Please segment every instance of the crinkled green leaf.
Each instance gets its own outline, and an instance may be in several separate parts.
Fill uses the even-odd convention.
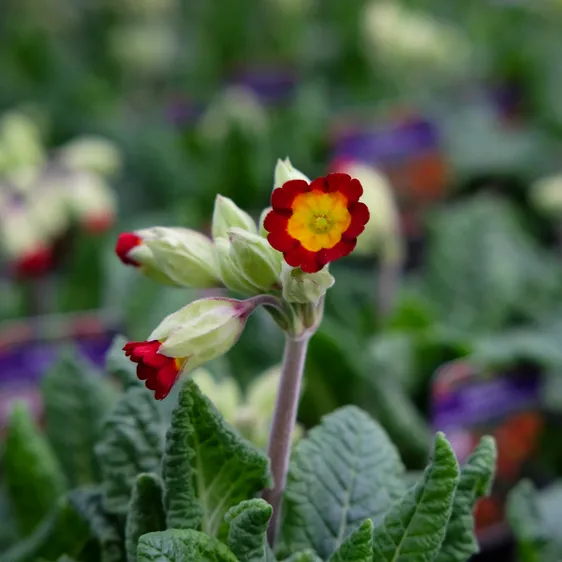
[[[444,538],[451,513],[454,496],[459,479],[459,467],[452,448],[441,432],[436,437],[432,463],[426,468],[422,480],[394,505],[374,531],[373,536],[373,558],[378,562],[432,562],[438,553]]]
[[[99,436],[103,420],[115,401],[116,393],[100,373],[75,354],[69,354],[63,356],[50,370],[43,380],[42,387],[45,409],[45,430],[51,444],[60,461],[70,485],[75,486],[92,483],[99,481],[100,473],[94,449]]]
[[[140,536],[150,532],[162,531],[166,529],[165,516],[163,505],[163,485],[159,476],[151,473],[138,475],[134,486],[126,522],[125,535],[128,562],[137,562],[137,547]]]
[[[233,506],[255,494],[270,484],[269,462],[266,456],[232,429],[212,404],[200,391],[195,382],[188,380],[183,385],[166,439],[166,448],[163,465],[163,476],[166,490],[165,499],[167,522],[169,528],[201,529],[210,536],[226,533],[225,513]]]
[[[100,441],[96,447],[95,451],[101,467],[103,478],[104,505],[107,512],[126,515],[132,489],[138,474],[145,472],[159,472],[162,456],[164,430],[155,401],[150,392],[140,387],[130,387],[120,398],[104,424]]]
[[[507,506],[507,517],[516,539],[519,562],[559,562],[562,552],[558,552],[543,522],[539,502],[538,493],[532,482],[523,479],[509,494]]]
[[[274,559],[268,544],[266,536],[267,527],[272,514],[272,506],[262,499],[252,499],[244,501],[230,509],[225,515],[225,519],[229,526],[227,544],[240,562],[267,562]]]
[[[143,384],[136,375],[136,364],[128,359],[124,353],[123,348],[128,341],[123,335],[117,335],[113,340],[111,346],[106,355],[105,368],[107,373],[117,378],[125,389],[130,387],[141,386]]]
[[[452,511],[444,541],[435,562],[466,562],[471,556],[479,551],[478,543],[474,533],[474,520],[473,511],[476,503],[479,498],[489,493],[494,477],[497,453],[494,437],[484,436],[479,444],[462,468],[459,482],[455,494]]]
[[[6,491],[10,500],[14,517],[17,523],[20,534],[24,536],[29,535],[51,510],[65,490],[66,486],[64,475],[56,458],[47,440],[37,428],[26,404],[17,402],[11,412],[8,422],[4,455],[4,474]]]
[[[329,562],[373,562],[373,547],[372,543],[373,533],[373,523],[371,519],[367,519],[346,539],[334,554],[330,557]]]
[[[122,525],[118,518],[105,510],[103,494],[98,487],[86,486],[72,491],[69,495],[69,500],[79,514],[88,525],[92,534],[99,546],[99,552],[100,562],[125,562],[125,551],[122,533]]]
[[[2,553],[1,562],[34,562],[39,558],[44,558],[48,560],[56,559],[61,553],[66,553],[72,556],[78,555],[90,537],[89,527],[77,513],[75,509],[66,497],[62,497],[57,503],[51,512],[35,530],[30,536],[15,545],[7,551]]]
[[[282,562],[322,562],[322,559],[317,556],[315,552],[311,549],[307,549],[294,554]]]
[[[216,539],[203,533],[192,530],[167,530],[167,531],[145,534],[140,538],[138,548],[138,562],[186,562],[190,561],[207,562],[238,562],[235,556],[226,546]]]
[[[403,479],[404,469],[396,449],[382,428],[364,412],[353,406],[347,406],[323,418],[322,423],[311,431],[297,446],[290,465],[283,506],[284,514],[282,526],[282,552],[293,552],[312,547],[323,559],[331,556],[353,530],[367,518],[373,518],[375,522],[380,521],[392,504],[404,494],[405,487]]]

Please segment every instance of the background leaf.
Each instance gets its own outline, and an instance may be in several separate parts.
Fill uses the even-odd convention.
[[[284,549],[293,552],[309,547],[314,549],[322,558],[329,558],[353,530],[367,518],[372,518],[376,522],[380,521],[390,507],[405,491],[403,479],[404,468],[396,449],[380,426],[361,410],[353,406],[347,406],[325,417],[320,425],[312,430],[296,447],[290,465],[283,506],[282,541]]]
[[[125,551],[122,533],[122,524],[117,517],[106,511],[102,492],[96,487],[87,486],[73,490],[69,495],[69,500],[83,519],[89,526],[91,535],[98,545],[100,562],[125,562]]]
[[[480,550],[474,532],[474,518],[473,511],[476,503],[479,498],[489,493],[494,477],[497,453],[494,437],[484,436],[479,444],[462,468],[459,482],[455,494],[452,511],[444,541],[435,562],[464,562]]]
[[[425,471],[422,480],[394,505],[374,531],[373,536],[373,558],[379,562],[405,562],[413,560],[427,562],[434,560],[444,539],[452,509],[454,495],[459,479],[459,467],[452,448],[441,432],[436,436],[433,460]]]
[[[181,389],[178,404],[174,411],[171,425],[166,436],[166,450],[163,463],[163,476],[166,488],[165,503],[168,527],[196,529],[200,524],[203,531],[212,536],[218,535],[220,530],[226,534],[226,523],[222,520],[228,509],[255,494],[270,484],[269,461],[266,456],[227,425],[222,416],[205,396],[200,391],[195,382],[187,380]]]
[[[102,422],[115,400],[116,394],[99,372],[95,371],[92,367],[74,353],[63,355],[42,380],[42,389],[45,411],[45,431],[71,486],[76,486],[99,481],[100,471],[94,452],[94,447],[99,437]]]
[[[372,520],[368,519],[348,537],[330,558],[329,562],[372,562],[373,558],[373,548],[372,544],[373,526]]]
[[[164,431],[155,401],[150,392],[143,387],[131,387],[119,399],[114,408],[107,418],[102,429],[102,436],[95,450],[103,475],[104,506],[108,512],[122,515],[126,514],[133,486],[138,474],[145,472],[159,472],[162,455]]]
[[[35,530],[31,535],[2,554],[2,562],[34,562],[39,558],[51,560],[57,557],[62,551],[75,557],[79,554],[90,537],[89,527],[77,513],[69,500],[65,497],[60,499],[54,507],[52,511]]]
[[[223,544],[216,539],[205,534],[192,530],[170,530],[161,532],[144,534],[140,539],[138,549],[138,562],[185,562],[191,560],[201,562],[238,562],[233,553]]]
[[[225,519],[229,526],[227,541],[228,546],[236,556],[240,562],[269,562],[275,560],[267,542],[266,533],[269,521],[272,514],[272,506],[262,499],[252,499],[244,501],[230,509],[225,515]]]
[[[24,403],[16,403],[13,407],[8,422],[4,455],[4,473],[6,490],[11,503],[13,514],[17,522],[20,534],[24,536],[30,534],[54,506],[66,487],[64,475],[48,442],[36,427],[28,408]]]
[[[137,547],[140,536],[150,532],[162,531],[166,529],[165,516],[163,505],[163,485],[159,476],[151,473],[138,475],[133,490],[125,527],[125,540],[128,562],[137,562]]]

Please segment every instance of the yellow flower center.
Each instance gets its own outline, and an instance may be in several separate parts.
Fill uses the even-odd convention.
[[[334,247],[341,239],[342,234],[346,231],[351,222],[351,216],[347,208],[347,199],[342,193],[324,193],[313,191],[298,195],[293,202],[292,207],[293,213],[288,222],[288,234],[299,241],[306,250],[314,252]]]

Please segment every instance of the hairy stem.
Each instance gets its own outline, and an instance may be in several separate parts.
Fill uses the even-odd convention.
[[[311,334],[307,333],[297,338],[286,335],[282,371],[268,446],[268,455],[270,459],[274,484],[273,488],[264,491],[263,497],[273,508],[273,514],[269,524],[267,534],[269,543],[273,548],[277,529],[282,496],[285,487],[291,449],[291,442],[296,420],[301,385],[308,344]]]

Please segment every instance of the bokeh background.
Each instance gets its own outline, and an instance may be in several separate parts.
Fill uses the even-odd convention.
[[[117,233],[155,225],[180,225],[208,232],[216,193],[225,194],[256,217],[269,202],[276,159],[287,157],[310,178],[335,170],[353,170],[373,186],[371,228],[356,253],[331,267],[337,281],[327,298],[325,320],[311,344],[299,417],[303,431],[338,406],[356,402],[384,425],[412,472],[425,466],[433,431],[446,430],[462,461],[483,433],[496,434],[499,449],[498,480],[492,498],[480,503],[477,524],[483,548],[495,560],[516,560],[511,532],[528,541],[532,523],[540,522],[545,541],[561,541],[554,531],[562,505],[557,479],[562,473],[562,109],[562,3],[558,0],[401,0],[217,0],[3,0],[0,10],[0,422],[3,428],[14,400],[26,400],[39,424],[44,423],[41,382],[63,347],[74,347],[100,369],[115,333],[143,340],[163,317],[198,296],[195,292],[161,287],[120,263],[113,251]],[[279,362],[283,336],[265,313],[251,319],[238,346],[208,367],[206,385],[242,425],[252,416],[268,419],[272,395],[250,415],[247,409],[260,387],[275,388],[270,369]],[[525,476],[546,492],[529,491],[527,520],[519,511],[506,522],[507,492]],[[3,545],[15,540],[7,525]]]

